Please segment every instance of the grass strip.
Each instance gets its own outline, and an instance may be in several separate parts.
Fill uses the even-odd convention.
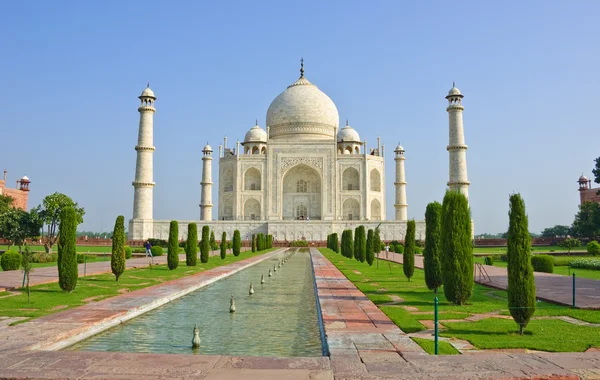
[[[460,355],[459,351],[449,343],[445,341],[438,341],[438,355]],[[426,339],[420,338],[414,338],[410,338],[424,349],[428,354],[433,355],[435,354],[435,345],[433,340]]]

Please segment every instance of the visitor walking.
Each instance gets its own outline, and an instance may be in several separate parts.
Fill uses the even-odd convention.
[[[389,245],[386,245],[385,247],[386,255],[386,259],[388,259],[388,255],[389,249],[390,248]]]
[[[144,245],[146,249],[146,257],[153,257],[152,252],[151,254],[151,249],[152,247],[149,241],[146,241]]]

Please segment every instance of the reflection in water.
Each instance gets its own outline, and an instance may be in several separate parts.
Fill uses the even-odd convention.
[[[260,284],[261,274],[265,274],[291,251],[274,256],[245,270],[140,316],[124,324],[101,333],[69,348],[78,351],[105,351],[233,355],[272,356],[322,356],[322,348],[313,283],[313,273],[308,249],[297,251],[272,277],[264,276],[265,284]],[[191,351],[194,324],[200,328],[201,348]],[[236,312],[229,313],[231,295],[235,296]],[[249,295],[249,283],[254,282],[255,294]]]

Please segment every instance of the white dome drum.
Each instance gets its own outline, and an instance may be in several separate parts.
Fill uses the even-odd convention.
[[[307,140],[314,139],[319,140],[334,139],[335,131],[339,124],[339,116],[337,108],[331,99],[316,86],[311,83],[302,75],[300,78],[274,99],[267,111],[267,125],[270,129],[269,138],[274,139],[290,138]]]

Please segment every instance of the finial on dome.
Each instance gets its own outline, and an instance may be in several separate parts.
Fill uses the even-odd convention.
[[[300,68],[301,78],[305,77],[304,76],[304,60],[305,59],[301,58],[301,70]]]
[[[455,87],[455,81],[453,81],[453,87]]]
[[[147,88],[149,88],[149,81],[147,81]]]
[[[256,124],[254,125],[258,125],[258,119],[256,119]]]
[[[348,120],[347,118],[346,120],[346,126],[348,126],[349,125]]]

